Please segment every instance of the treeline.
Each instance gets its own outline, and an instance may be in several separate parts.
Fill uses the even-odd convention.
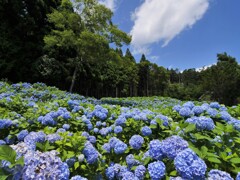
[[[186,100],[215,100],[228,105],[237,104],[240,100],[240,68],[235,58],[230,56],[225,53],[217,55],[217,60],[216,64],[208,68],[198,71],[195,69],[189,69],[182,72],[176,69],[167,69],[151,62],[143,54],[140,60],[136,60],[128,48],[123,54],[121,47],[130,43],[131,39],[125,32],[119,30],[117,26],[113,24],[111,20],[113,13],[95,0],[75,0],[75,4],[68,0],[42,0],[38,1],[26,0],[4,0],[0,2],[0,78],[15,82],[23,81],[30,82],[42,82],[59,87],[60,89],[77,92],[85,96],[104,97],[151,96],[168,96]]]

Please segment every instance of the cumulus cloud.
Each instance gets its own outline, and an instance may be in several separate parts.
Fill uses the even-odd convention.
[[[114,12],[116,10],[116,6],[117,0],[99,0],[99,3],[104,5],[108,8],[110,9]]]
[[[199,20],[203,17],[209,6],[209,0],[145,0],[135,11],[132,15],[132,19],[134,23],[130,33],[132,36],[132,44],[136,51],[141,52],[141,49],[145,49],[149,47],[153,43],[163,42],[163,47],[167,45],[170,41],[185,29],[190,28]]]

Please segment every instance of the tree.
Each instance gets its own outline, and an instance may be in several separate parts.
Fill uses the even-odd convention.
[[[205,91],[210,91],[212,94],[214,99],[218,101],[227,105],[231,105],[235,103],[237,97],[239,96],[238,85],[240,81],[240,75],[239,66],[235,58],[234,58],[230,56],[226,54],[228,53],[225,53],[221,54],[217,54],[217,56],[218,60],[216,65],[214,65],[207,69],[204,73],[204,87]]]
[[[70,0],[63,0],[61,5],[59,9],[48,15],[50,22],[54,24],[55,28],[44,38],[46,45],[46,49],[57,48],[64,49],[72,52],[71,61],[72,68],[74,69],[70,88],[70,92],[72,91],[77,76],[84,66],[82,65],[85,63],[91,63],[93,60],[96,64],[98,59],[103,59],[109,52],[109,44],[115,42],[116,46],[120,46],[124,43],[129,44],[131,39],[127,34],[119,30],[116,26],[112,24],[111,19],[113,15],[111,11],[104,6],[99,4],[96,0],[77,0],[73,5]]]
[[[28,81],[33,82],[33,77],[38,75],[34,69],[34,65],[38,58],[43,55],[43,48],[44,44],[43,40],[43,36],[49,31],[50,25],[47,21],[47,14],[51,12],[54,8],[58,7],[60,0],[43,0],[39,1],[23,0],[2,0],[0,3],[0,70],[0,77],[6,77],[10,80],[15,82],[20,81]]]

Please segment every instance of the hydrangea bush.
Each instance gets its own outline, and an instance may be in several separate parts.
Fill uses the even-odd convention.
[[[136,98],[104,98],[99,100],[61,91],[54,87],[49,87],[42,83],[31,84],[27,83],[8,84],[1,81],[0,98],[0,175],[3,179],[66,179],[76,180],[95,179],[99,180],[103,179],[118,180],[169,179],[175,180],[188,179],[240,179],[240,119],[240,106],[227,107],[217,102],[195,102],[191,101],[183,102],[179,100],[164,97]]]

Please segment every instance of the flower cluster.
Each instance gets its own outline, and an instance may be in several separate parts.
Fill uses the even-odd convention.
[[[57,155],[56,151],[53,151],[42,153],[38,151],[34,152],[35,151],[31,151],[24,155],[24,163],[25,161],[24,167],[22,171],[22,179],[27,179],[31,180],[38,179],[54,179],[65,180],[69,179],[70,173],[69,169],[67,164],[62,162],[60,158]]]
[[[92,144],[88,141],[85,143],[85,146],[83,150],[83,153],[86,159],[89,164],[95,164],[93,163],[97,162],[99,154],[98,152]]]
[[[222,179],[227,180],[235,180],[229,175],[231,174],[226,173],[226,172],[215,169],[211,170],[210,171],[208,174],[208,180],[213,180],[220,179],[224,180]]]
[[[139,150],[142,146],[144,142],[144,140],[142,136],[138,135],[134,135],[130,138],[129,142],[130,146],[134,149]]]
[[[150,176],[152,180],[157,180],[162,179],[165,175],[166,168],[164,163],[161,161],[155,161],[155,162],[148,164],[148,169]]]
[[[204,179],[207,167],[204,161],[197,156],[191,149],[188,148],[178,153],[174,160],[174,164],[177,171],[181,176],[182,177],[188,179]]]
[[[0,129],[4,129],[9,127],[13,125],[13,122],[11,120],[7,119],[0,119]]]

